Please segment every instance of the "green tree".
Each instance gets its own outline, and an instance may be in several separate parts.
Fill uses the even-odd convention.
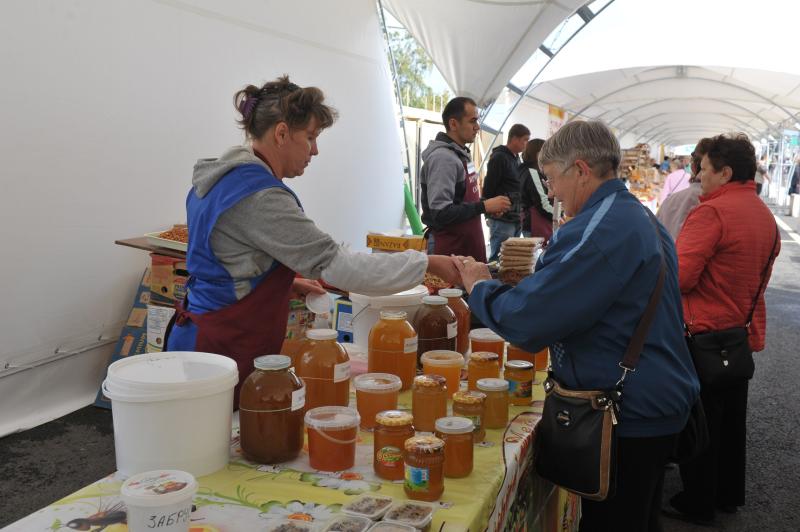
[[[432,61],[426,52],[408,32],[397,30],[389,32],[389,39],[396,66],[401,99],[404,106],[435,110],[439,110],[450,98],[449,91],[445,90],[440,94],[434,94],[433,90],[426,82],[426,78],[433,67]]]

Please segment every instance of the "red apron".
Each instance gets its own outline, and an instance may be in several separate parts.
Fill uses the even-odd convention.
[[[552,236],[553,230],[553,222],[544,216],[534,207],[530,207],[529,211],[530,219],[530,232],[532,237],[543,237],[547,243]]]
[[[199,314],[189,312],[184,309],[184,305],[179,304],[175,323],[180,326],[191,320],[197,328],[195,351],[226,355],[237,363],[239,374],[239,382],[234,390],[234,409],[238,409],[240,388],[246,378],[253,371],[253,360],[258,356],[279,353],[284,339],[288,317],[289,300],[295,273],[286,266],[280,264],[268,275],[245,297],[233,304],[217,310]]]
[[[470,256],[479,262],[486,262],[486,247],[480,215],[469,220],[432,232],[434,236],[434,254],[447,256],[451,255]],[[480,201],[480,196],[477,174],[474,170],[474,166],[470,163],[469,167],[464,162],[465,180],[465,192],[462,203],[475,203]]]

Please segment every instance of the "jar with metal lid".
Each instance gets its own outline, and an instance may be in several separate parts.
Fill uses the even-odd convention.
[[[484,378],[498,378],[500,374],[500,370],[499,355],[492,352],[474,352],[470,355],[468,367],[468,390],[477,391],[477,381]]]
[[[407,412],[396,410],[389,410],[378,413],[375,417],[375,428],[373,438],[374,456],[373,465],[376,475],[386,480],[404,480],[404,467],[403,452],[405,441],[415,435],[413,424],[413,415]]]
[[[304,344],[303,351],[295,358],[295,367],[297,375],[303,380],[307,388],[306,405],[306,410],[324,406],[347,406],[349,402],[350,374],[350,359],[342,345],[337,342],[338,331],[330,329],[309,329],[306,333],[307,340]]]
[[[477,385],[478,390],[487,395],[486,396],[483,421],[486,429],[503,429],[508,425],[509,415],[509,410],[508,381],[497,378],[487,378],[478,380]]]
[[[485,437],[485,428],[483,424],[484,408],[486,397],[484,393],[476,391],[460,391],[453,395],[453,415],[468,418],[473,422],[474,426],[473,436],[475,444],[483,441]]]
[[[457,342],[458,325],[456,315],[447,305],[447,298],[439,296],[423,296],[422,301],[423,305],[417,312],[414,327],[418,335],[417,368],[422,369],[421,357],[425,352],[437,350],[455,350]]]
[[[444,476],[450,478],[462,478],[467,476],[472,472],[474,456],[473,447],[473,439],[474,425],[471,420],[463,417],[445,417],[437,420],[435,436],[445,441]]]
[[[411,499],[427,501],[435,501],[440,498],[444,490],[443,470],[445,441],[433,436],[416,436],[404,441],[404,455],[405,473],[404,490],[407,497]]]
[[[523,360],[512,360],[505,363],[504,379],[509,383],[508,393],[511,404],[517,406],[526,406],[531,404],[532,400],[532,389],[534,378],[534,364]]]
[[[417,334],[407,319],[407,313],[402,311],[381,310],[380,319],[370,330],[368,344],[368,373],[389,373],[399,376],[402,382],[402,390],[407,390],[411,388],[414,376],[416,376],[418,339]]]
[[[463,291],[456,288],[440,289],[437,295],[447,298],[448,302],[447,305],[452,310],[456,317],[457,321],[457,333],[456,346],[455,350],[465,356],[469,349],[469,337],[471,317],[471,313],[469,307],[462,297]]]
[[[445,377],[438,375],[420,375],[415,378],[412,390],[412,411],[416,430],[426,432],[434,432],[436,419],[447,416],[447,399],[448,395]]]
[[[246,458],[259,463],[272,464],[288,461],[297,457],[303,446],[303,411],[305,403],[305,388],[302,382],[290,369],[291,359],[287,356],[277,355],[258,356],[254,361],[254,370],[245,380],[241,389],[239,404],[241,448]]]

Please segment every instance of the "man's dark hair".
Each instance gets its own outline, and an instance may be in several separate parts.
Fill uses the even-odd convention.
[[[442,120],[446,131],[449,131],[449,120],[454,119],[459,120],[464,117],[465,113],[466,105],[470,104],[477,107],[476,101],[468,97],[455,97],[448,102],[444,108],[442,114]]]
[[[522,137],[526,136],[530,136],[530,131],[527,127],[522,124],[515,124],[509,129],[507,141],[511,141],[513,139]]]
[[[755,151],[754,147],[747,135],[743,133],[732,133],[719,135],[711,138],[705,154],[715,170],[719,172],[726,166],[730,167],[732,171],[731,181],[748,181],[754,179],[757,166]]]
[[[697,177],[700,171],[700,167],[703,156],[705,155],[711,142],[711,138],[702,138],[697,143],[691,155],[691,170],[693,178]]]

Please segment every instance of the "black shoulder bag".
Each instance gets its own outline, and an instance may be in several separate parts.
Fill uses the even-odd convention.
[[[632,336],[622,360],[618,365],[622,370],[621,377],[612,390],[569,390],[559,383],[550,369],[544,385],[546,396],[542,417],[537,426],[535,468],[540,476],[580,496],[593,500],[602,501],[614,494],[616,482],[616,429],[625,378],[629,372],[635,372],[646,337],[660,301],[664,283],[666,268],[662,240],[661,245],[661,264],[657,281],[646,308]],[[660,232],[652,214],[648,211],[660,241]]]
[[[712,387],[723,388],[753,377],[755,366],[749,342],[749,328],[759,299],[765,287],[767,279],[767,274],[774,260],[779,238],[779,231],[776,225],[776,235],[771,255],[761,275],[761,283],[744,326],[696,334],[692,334],[686,325],[687,343],[693,358],[698,377],[703,385]]]

